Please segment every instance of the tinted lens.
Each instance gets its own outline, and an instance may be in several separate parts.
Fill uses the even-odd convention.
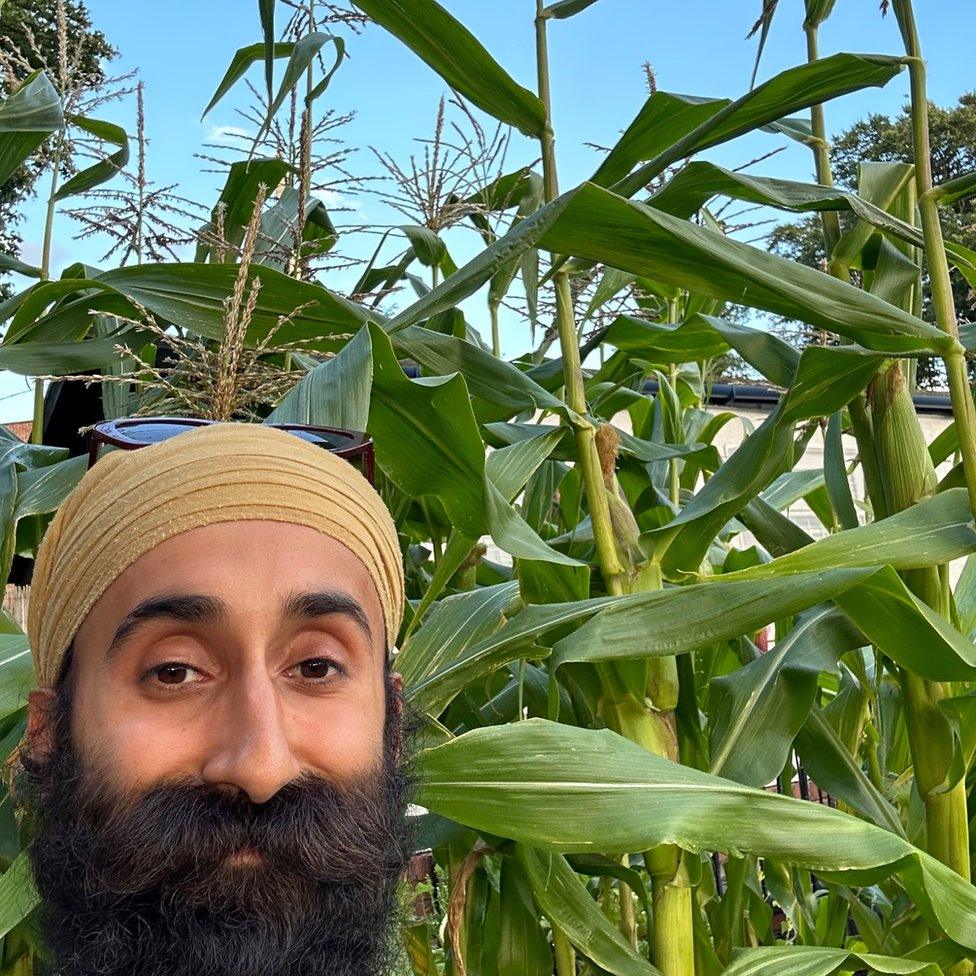
[[[141,446],[157,443],[186,432],[201,424],[171,420],[147,420],[128,423],[119,423],[116,428],[126,439]],[[355,438],[348,434],[324,431],[314,431],[277,425],[271,425],[278,427],[315,445],[328,450],[340,450],[354,443]]]
[[[190,429],[199,425],[166,421],[151,421],[128,424],[118,424],[118,430],[125,438],[140,444],[150,444],[157,443],[186,432]]]
[[[287,432],[329,450],[337,450],[348,446],[353,442],[353,438],[349,435],[326,432],[322,432],[291,428],[287,428]]]

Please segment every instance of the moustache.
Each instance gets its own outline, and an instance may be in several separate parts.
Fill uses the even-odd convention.
[[[325,885],[334,900],[345,893],[361,902],[373,890],[379,895],[402,870],[405,860],[403,823],[403,779],[387,770],[338,785],[309,772],[283,787],[270,800],[256,805],[244,794],[221,786],[181,780],[155,786],[129,805],[118,798],[106,800],[104,791],[80,789],[75,795],[74,816],[49,825],[34,854],[43,862],[85,864],[85,889],[108,902],[120,896],[154,896],[187,905],[259,915],[273,908],[276,914],[309,905]]]

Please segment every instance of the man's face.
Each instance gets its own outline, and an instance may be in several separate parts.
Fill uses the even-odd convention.
[[[39,832],[31,856],[45,906],[44,935],[59,973],[84,976],[89,972],[254,974],[375,974],[385,952],[397,879],[407,851],[403,818],[407,784],[400,764],[399,681],[384,674],[385,636],[380,598],[362,562],[343,545],[308,527],[266,520],[207,525],[170,538],[138,559],[103,593],[74,638],[69,715],[44,721],[44,695],[32,699],[32,730],[52,761],[34,780]]]
[[[363,564],[343,545],[306,526],[262,521],[210,524],[173,537],[142,556],[111,585],[86,618],[75,639],[76,678],[72,732],[81,760],[118,788],[137,792],[163,780],[185,775],[244,791],[255,804],[264,802],[305,769],[337,782],[380,767],[386,709],[383,614],[377,591]]]

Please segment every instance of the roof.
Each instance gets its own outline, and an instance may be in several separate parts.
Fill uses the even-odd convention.
[[[29,441],[31,435],[33,424],[33,420],[20,421],[10,422],[3,425],[6,429],[25,442]]]

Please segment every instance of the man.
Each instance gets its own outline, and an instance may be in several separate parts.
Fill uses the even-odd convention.
[[[259,425],[212,424],[139,449],[107,453],[87,473],[54,517],[37,555],[27,627],[39,686],[31,695],[21,790],[36,823],[30,857],[39,894],[41,933],[51,972],[63,976],[375,976],[388,970],[396,925],[397,885],[410,851],[405,815],[410,779],[404,763],[401,682],[388,666],[403,611],[403,569],[394,523],[376,491],[350,463],[284,430]]]

